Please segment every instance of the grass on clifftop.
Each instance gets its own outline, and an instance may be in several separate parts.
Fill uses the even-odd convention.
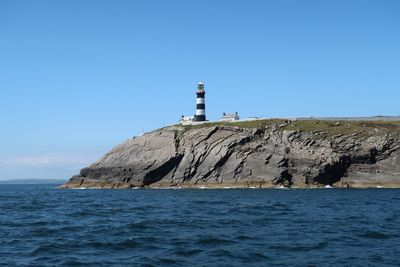
[[[251,120],[247,121],[229,122],[210,122],[202,124],[196,125],[187,125],[182,127],[184,127],[186,131],[193,129],[205,128],[205,127],[226,126],[244,128],[262,128],[268,125],[272,125],[278,123],[282,123],[283,121],[284,120],[276,119],[269,119],[267,120]]]
[[[382,135],[390,133],[394,135],[399,136],[400,132],[400,121],[341,121],[319,120],[299,120],[288,124],[283,128],[287,130],[293,129],[308,132],[323,132],[326,136],[343,135],[358,134],[362,136]]]
[[[367,121],[323,120],[296,120],[274,119],[268,119],[266,120],[256,120],[232,122],[213,122],[197,125],[191,125],[183,126],[185,132],[193,129],[197,129],[206,127],[225,126],[244,128],[257,128],[274,127],[278,130],[296,130],[304,132],[320,132],[326,136],[358,134],[362,136],[384,135],[389,133],[400,138],[400,121]]]

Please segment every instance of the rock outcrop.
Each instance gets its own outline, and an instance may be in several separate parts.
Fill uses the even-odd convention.
[[[113,149],[98,161],[87,168],[82,169],[79,175],[73,177],[62,187],[67,188],[85,187],[102,188],[171,187],[292,187],[298,188],[331,186],[338,187],[400,187],[400,122],[354,122],[311,121],[266,120],[262,121],[235,123],[212,123],[195,126],[172,126],[157,130],[128,140]]]

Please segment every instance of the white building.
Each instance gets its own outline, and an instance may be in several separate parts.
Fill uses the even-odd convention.
[[[193,124],[194,118],[196,116],[185,116],[183,114],[179,122],[183,125],[189,125]]]
[[[237,112],[231,114],[223,113],[223,115],[219,121],[227,122],[231,122],[240,120],[240,118]]]

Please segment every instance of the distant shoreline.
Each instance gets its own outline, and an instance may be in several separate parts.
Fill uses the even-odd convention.
[[[65,179],[9,179],[7,180],[0,180],[0,185],[9,184],[62,184],[68,181]]]

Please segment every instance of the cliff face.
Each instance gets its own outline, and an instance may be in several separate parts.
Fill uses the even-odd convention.
[[[190,127],[173,126],[154,131],[126,141],[115,148],[98,161],[87,168],[82,169],[79,175],[72,177],[70,181],[64,185],[65,188],[84,187],[113,188],[154,187],[314,187],[329,185],[339,187],[400,187],[400,122],[362,122],[296,121],[268,120],[242,123],[208,124]]]

